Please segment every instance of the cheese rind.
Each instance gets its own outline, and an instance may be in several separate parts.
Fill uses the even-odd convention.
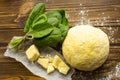
[[[27,57],[30,61],[35,61],[40,55],[40,54],[36,46],[35,45],[31,45],[27,50],[25,53],[26,53]]]

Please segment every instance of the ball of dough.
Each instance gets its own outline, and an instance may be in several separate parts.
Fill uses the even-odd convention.
[[[104,63],[108,56],[109,52],[109,41],[108,37],[102,30],[89,25],[80,25],[73,27],[71,29],[70,28],[67,35],[63,43],[62,48],[63,55],[66,61],[73,67],[79,70],[87,71],[91,71],[96,69],[102,65]]]

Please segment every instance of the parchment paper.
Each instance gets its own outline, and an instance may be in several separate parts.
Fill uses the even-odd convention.
[[[43,77],[47,80],[71,80],[71,75],[73,74],[74,70],[75,69],[71,68],[67,75],[64,75],[60,73],[56,70],[52,73],[51,74],[47,74],[46,70],[45,69],[41,67],[42,66],[37,63],[38,62],[33,63],[28,60],[24,51],[22,52],[14,52],[14,50],[13,49],[9,49],[10,46],[8,46],[8,48],[5,53],[4,56],[10,57],[15,59],[20,62],[30,71],[35,75],[42,77]],[[51,56],[58,55],[63,59],[62,55],[55,50],[49,47],[45,47],[47,48],[41,48],[40,51],[41,55],[45,55],[50,54]],[[13,37],[13,39],[17,38],[19,37]]]

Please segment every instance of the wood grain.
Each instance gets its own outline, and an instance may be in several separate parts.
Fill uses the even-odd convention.
[[[0,44],[0,80],[10,77],[21,76],[35,76],[19,62],[16,61],[16,60],[6,57],[4,57],[4,53],[10,40],[11,40],[13,36],[20,36],[24,35],[23,30],[25,23],[25,22],[30,11],[33,6],[34,5],[39,2],[43,2],[46,3],[46,11],[51,10],[57,8],[61,8],[65,10],[70,23],[70,27],[72,27],[79,23],[80,23],[82,14],[80,14],[80,11],[86,11],[87,16],[85,14],[86,20],[89,20],[89,23],[96,27],[100,28],[101,29],[109,36],[110,44],[110,54],[107,60],[104,64],[103,66],[96,70],[91,72],[85,72],[76,70],[72,77],[72,80],[97,80],[101,77],[108,75],[112,72],[116,65],[117,64],[120,62],[120,0],[87,0],[42,0],[0,0]],[[117,77],[112,80],[120,80],[120,78],[118,77]],[[25,6],[28,5],[30,6]],[[17,18],[17,22],[16,20]]]

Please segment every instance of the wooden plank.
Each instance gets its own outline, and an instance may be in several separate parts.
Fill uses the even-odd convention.
[[[112,1],[107,0],[97,1],[93,2],[95,1],[83,1],[85,0],[77,1],[79,0],[75,1],[71,1],[73,0],[69,1],[65,0],[66,1],[60,1],[60,4],[58,0],[53,0],[53,2],[52,2],[48,0],[48,3],[47,0],[46,1],[46,10],[49,10],[57,8],[61,8],[65,9],[68,16],[69,21],[71,26],[73,26],[79,22],[81,18],[80,17],[81,15],[79,14],[81,10],[86,11],[88,11],[88,15],[89,14],[87,19],[89,19],[93,25],[98,26],[102,24],[101,19],[103,22],[104,18],[108,20],[106,21],[108,22],[104,21],[106,24],[107,25],[120,25],[120,4],[119,6],[120,1],[118,0],[119,1],[114,1],[114,2],[111,0]],[[26,3],[26,4],[29,2],[25,1],[20,1],[17,3],[17,1],[15,1],[11,3],[10,1],[6,3],[2,1],[0,7],[1,12],[0,14],[1,14],[0,18],[1,22],[0,26],[3,26],[8,27],[7,25],[11,26],[12,27],[18,27],[14,21],[17,17],[20,12],[18,11],[20,11],[24,10],[22,11],[24,12],[26,8],[22,7],[20,6],[22,6]],[[39,1],[34,1],[30,3],[36,4],[34,3],[39,2],[41,1]],[[5,6],[10,6],[9,9]],[[101,23],[99,24],[95,23],[97,22]],[[27,15],[23,17],[25,17],[29,14],[24,14]],[[23,27],[25,26],[21,26],[19,27]],[[43,2],[45,2],[44,0]],[[24,4],[22,3],[24,2]],[[16,6],[18,7],[15,7]],[[29,10],[28,11],[29,13]]]
[[[32,76],[28,75],[30,76],[17,75],[9,76],[11,75],[5,75],[7,76],[3,75],[1,77],[0,75],[1,79],[2,80],[45,80],[45,79],[40,77],[31,75]]]
[[[103,30],[108,36],[111,44],[110,45],[110,53],[108,58],[104,65],[102,66],[98,69],[94,71],[90,72],[85,72],[76,70],[72,77],[72,80],[97,80],[102,77],[111,74],[115,68],[116,64],[118,64],[120,61],[120,0],[97,0],[95,1],[91,0],[85,1],[87,0],[32,0],[34,1],[28,0],[14,0],[10,1],[6,0],[0,0],[0,44],[0,80],[3,79],[10,77],[19,76],[33,76],[33,74],[20,63],[15,60],[4,56],[4,53],[10,40],[11,40],[13,36],[22,36],[24,35],[23,30],[25,23],[26,20],[30,10],[31,10],[32,5],[34,5],[39,2],[43,2],[46,3],[46,11],[51,10],[57,8],[61,8],[65,10],[70,23],[70,27],[72,27],[81,22],[82,16],[86,17],[87,18],[85,19],[90,21],[90,24]],[[84,14],[84,15],[79,12],[83,11],[87,14]],[[15,21],[19,15],[21,15],[18,19],[17,23],[16,21]],[[113,79],[119,80],[117,77]],[[28,3],[30,2],[31,4]],[[28,6],[25,5],[30,5]]]
[[[9,43],[10,41],[13,37],[14,36],[21,36],[25,33],[23,33],[23,29],[8,29],[4,28],[6,29],[1,30],[3,29],[0,29],[0,35],[1,33],[0,37],[1,35],[0,42],[5,43]]]

